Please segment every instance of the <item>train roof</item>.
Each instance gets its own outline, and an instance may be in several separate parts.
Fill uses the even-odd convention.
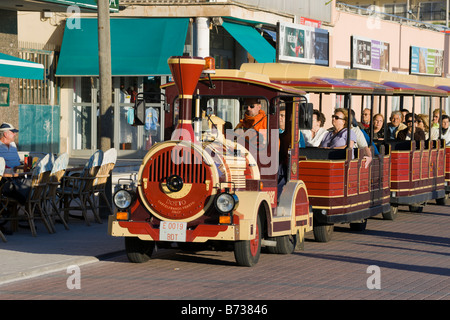
[[[383,94],[392,95],[394,91],[391,87],[367,81],[352,79],[323,78],[315,77],[311,79],[287,80],[272,79],[272,82],[303,89],[308,92],[339,93],[368,94]]]
[[[437,89],[445,91],[449,96],[450,94],[450,78],[438,77],[432,77],[428,76],[426,77],[422,77],[420,78],[420,82],[427,85],[435,87]]]
[[[230,81],[237,82],[250,83],[256,85],[265,87],[273,90],[278,91],[289,94],[300,95],[304,95],[307,93],[305,91],[300,89],[285,85],[271,82],[268,76],[261,74],[232,69],[217,69],[214,74],[210,74],[211,80],[214,81]],[[174,85],[173,81],[168,83],[160,86],[163,89]],[[209,82],[209,78],[203,77],[199,79],[199,82]]]
[[[386,81],[382,84],[392,87],[394,90],[394,94],[401,95],[407,95],[430,96],[435,96],[442,97],[447,96],[447,93],[444,91],[435,87],[414,83],[407,83],[392,81]]]
[[[448,95],[450,95],[450,85],[440,85],[442,86],[437,86],[437,89],[439,89],[447,92]]]
[[[440,97],[447,96],[447,93],[435,86],[434,81],[433,77],[429,77],[419,76],[413,75],[379,71],[356,70],[354,71],[356,78],[363,80],[367,80],[382,84],[391,87],[394,91],[394,95],[407,95],[430,96],[436,96]]]
[[[252,64],[246,63],[241,66],[241,70],[264,74],[269,77],[271,82],[278,84],[295,87],[310,92],[367,94],[381,94],[390,95],[395,91],[390,87],[368,80],[362,79],[358,79],[351,77],[352,70],[337,68],[333,68],[314,65],[274,63]]]

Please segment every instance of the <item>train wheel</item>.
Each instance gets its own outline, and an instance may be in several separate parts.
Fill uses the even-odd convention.
[[[256,235],[254,240],[244,240],[235,242],[234,251],[235,258],[238,265],[242,266],[246,266],[250,267],[255,265],[259,260],[260,255],[261,251],[261,222],[258,214],[256,229]]]
[[[424,205],[422,204],[416,203],[418,204],[409,205],[409,210],[410,212],[421,213],[423,212]]]
[[[293,253],[295,248],[296,242],[296,236],[294,235],[284,235],[286,236],[281,236],[269,239],[272,240],[276,241],[276,246],[274,247],[267,247],[267,249],[270,253],[279,254],[289,254]]]
[[[350,229],[353,231],[364,231],[366,228],[367,223],[367,219],[362,220],[364,221],[358,222],[350,223]]]
[[[436,203],[437,205],[441,205],[443,206],[447,205],[447,202],[449,201],[447,201],[449,197],[449,194],[446,194],[444,198],[442,198],[436,199]]]
[[[319,242],[328,242],[331,240],[334,228],[334,225],[324,224],[314,224],[313,228],[313,232],[315,240]]]
[[[145,241],[140,239],[136,237],[125,237],[125,247],[127,255],[129,261],[135,263],[140,263],[147,262],[150,258],[153,252],[154,246],[155,245],[154,241]]]
[[[398,214],[398,207],[396,206],[391,206],[390,209],[391,210],[387,212],[383,212],[382,215],[384,220],[395,220]]]

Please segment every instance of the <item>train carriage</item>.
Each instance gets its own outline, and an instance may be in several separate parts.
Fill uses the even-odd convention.
[[[344,95],[346,91],[362,94],[367,94],[361,89],[366,85],[375,87],[372,96],[372,107],[374,94],[380,96],[379,111],[388,118],[387,108],[389,99],[391,103],[394,96],[400,100],[400,108],[408,97],[412,102],[412,112],[416,112],[415,105],[416,96],[431,100],[434,96],[442,99],[446,93],[442,90],[433,86],[427,85],[425,80],[415,76],[363,70],[347,70],[317,66],[280,64],[244,64],[240,69],[268,75],[273,82],[293,85],[308,92],[337,93]],[[408,205],[411,211],[422,211],[424,203],[435,198],[438,203],[445,203],[444,182],[444,171],[445,165],[449,166],[446,161],[446,149],[443,140],[417,141],[379,141],[376,146],[381,149],[384,159],[380,164],[386,163],[379,176],[371,175],[372,182],[381,179],[379,183],[384,186],[388,182],[389,186],[380,193],[384,196],[386,191],[390,193],[389,199],[390,207],[389,211],[382,210],[384,219],[395,219],[399,205]],[[320,222],[313,225],[316,230],[322,228],[330,230],[333,215],[328,214],[330,206],[341,204],[341,211],[351,212],[353,207],[357,206],[358,202],[348,202],[349,195],[361,197],[350,187],[355,186],[355,182],[347,179],[344,175],[334,170],[327,170],[327,179],[319,174],[310,180],[305,177],[304,181],[310,181],[309,196],[314,195],[314,189],[321,190],[317,194],[324,204],[323,211],[327,219],[317,213],[320,208],[314,198],[309,199],[316,209],[314,217],[329,225],[322,227]],[[359,166],[348,173],[360,173],[359,177],[364,176],[364,171]],[[321,80],[324,76],[333,77],[332,86]],[[336,194],[334,188],[343,186],[347,189]],[[381,106],[381,99],[384,95],[385,101],[384,111]],[[323,151],[313,151],[316,155],[329,152]],[[346,89],[339,82],[352,85]],[[371,118],[375,112],[371,107]],[[323,236],[323,240],[328,240],[328,236]],[[321,106],[322,94],[319,101]],[[373,167],[378,166],[375,161]],[[344,158],[340,155],[342,163]],[[345,216],[335,215],[340,218]],[[349,169],[352,169],[350,161]]]
[[[386,141],[391,147],[391,183],[390,187],[391,195],[391,206],[394,218],[400,204],[409,206],[410,211],[421,212],[427,201],[435,200],[439,203],[445,202],[445,174],[444,170],[446,161],[445,141],[439,138],[435,140],[430,139],[419,141],[412,140],[400,141]],[[370,80],[390,87],[394,90],[393,97],[398,97],[399,109],[405,108],[415,114],[420,114],[422,110],[429,115],[430,122],[429,126],[431,131],[431,126],[433,99],[437,98],[441,100],[446,96],[446,92],[429,84],[430,79],[417,76],[379,72],[357,71],[357,78]],[[428,100],[429,107],[416,106],[416,100]],[[412,131],[416,129],[414,122]],[[442,109],[442,102],[438,108]]]
[[[233,246],[236,260],[239,265],[252,266],[258,262],[262,245],[266,246],[269,252],[285,254],[302,247],[305,233],[312,230],[313,219],[306,186],[299,178],[298,163],[299,128],[310,123],[311,114],[303,91],[271,83],[267,77],[233,70],[218,70],[214,73],[202,73],[206,63],[204,59],[187,57],[173,57],[169,60],[174,82],[164,86],[166,106],[165,141],[153,145],[143,160],[139,172],[136,190],[125,187],[115,193],[114,198],[118,212],[109,219],[109,233],[114,236],[125,237],[125,246],[129,260],[133,262],[141,262],[149,260],[155,244],[162,247],[175,242],[181,249],[194,244],[223,243]],[[232,130],[239,122],[246,99],[257,99],[265,113],[266,129],[257,130],[250,128],[244,132]],[[279,162],[287,162],[288,172],[282,193],[278,191]],[[142,123],[145,112],[145,99],[135,103],[135,123]],[[280,114],[283,107],[287,115],[284,133],[280,134]]]
[[[367,168],[361,150],[355,149],[336,149],[332,150],[313,147],[308,147],[300,150],[299,170],[301,179],[305,182],[314,214],[314,235],[316,240],[326,242],[331,240],[334,224],[349,223],[352,230],[362,230],[366,228],[367,219],[378,214],[391,215],[391,210],[389,201],[390,169],[390,157],[389,146],[378,145],[379,152],[376,156],[372,147],[373,160]],[[322,110],[322,95],[332,93],[344,97],[344,108],[352,109],[352,96],[371,96],[369,97],[392,95],[393,89],[374,82],[350,79],[346,79],[344,70],[317,66],[272,64],[244,64],[241,69],[260,73],[268,75],[272,82],[289,86],[304,90],[308,93],[320,95],[318,109]]]
[[[449,197],[450,191],[450,146],[448,145],[449,141],[445,141],[445,177],[445,198],[442,198],[436,199],[437,204],[442,205],[446,205]],[[450,94],[450,84],[438,84],[434,83],[436,88],[440,90],[444,91],[447,93],[447,97],[441,97],[440,102],[441,115],[442,113],[443,115],[443,105],[444,99],[448,99],[448,97]],[[440,133],[440,137],[442,137],[442,130],[440,130],[439,135]],[[442,119],[441,117],[440,121],[442,121]],[[442,80],[439,82],[443,82]],[[447,80],[446,78],[444,81]]]
[[[417,141],[413,140],[398,142],[391,142],[392,153],[391,188],[391,206],[396,207],[399,205],[408,205],[411,211],[423,211],[423,204],[430,200],[437,199],[441,199],[445,197],[444,179],[445,157],[445,143],[441,140],[428,140],[422,141]],[[416,114],[415,97],[440,97],[444,96],[444,92],[435,88],[415,83],[404,83],[392,81],[385,81],[384,84],[395,89],[395,95],[404,96],[412,96],[413,103],[411,112]]]

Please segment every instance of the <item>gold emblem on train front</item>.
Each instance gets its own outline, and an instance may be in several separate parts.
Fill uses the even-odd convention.
[[[179,199],[183,198],[187,195],[188,195],[192,188],[192,184],[184,183],[182,188],[180,191],[176,192],[170,191],[168,188],[166,183],[164,182],[165,183],[161,183],[161,188],[164,193],[169,197],[173,199]]]

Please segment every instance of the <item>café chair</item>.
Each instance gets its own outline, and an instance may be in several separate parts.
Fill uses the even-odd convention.
[[[57,193],[60,199],[60,206],[64,212],[65,221],[68,221],[69,213],[70,211],[75,210],[81,211],[86,224],[90,225],[89,219],[87,213],[88,207],[93,211],[95,220],[99,221],[100,219],[97,215],[91,198],[95,185],[97,174],[101,166],[103,158],[103,151],[97,150],[90,158],[81,171],[82,172],[74,173],[73,171],[68,174],[64,175],[61,181],[61,187],[57,189]]]
[[[106,194],[106,190],[108,178],[110,177],[111,173],[115,166],[117,159],[117,151],[114,147],[104,152],[102,164],[98,172],[93,191],[91,195],[94,204],[96,202],[95,197],[97,194],[99,205],[94,207],[95,213],[94,213],[97,218],[97,222],[101,223],[99,212],[97,210],[100,206],[100,197],[104,200],[110,212],[110,214],[114,214],[113,210]]]
[[[47,189],[53,164],[52,160],[53,156],[48,154],[38,162],[31,173],[31,178],[26,178],[31,180],[31,185],[27,196],[25,202],[22,202],[12,198],[8,198],[9,203],[13,205],[14,211],[11,217],[6,220],[19,221],[25,219],[28,223],[32,235],[36,236],[35,218],[38,213],[39,215],[49,233],[53,233],[54,231],[50,223],[46,212],[42,206],[42,200]],[[24,212],[24,217],[18,214],[19,212]]]
[[[66,221],[58,208],[58,203],[57,190],[60,186],[61,181],[66,171],[69,161],[69,156],[67,153],[63,153],[54,161],[48,185],[44,200],[45,206],[46,211],[49,204],[50,206],[49,212],[47,212],[51,226],[56,233],[54,222],[55,218],[59,218],[66,230],[70,230]]]

